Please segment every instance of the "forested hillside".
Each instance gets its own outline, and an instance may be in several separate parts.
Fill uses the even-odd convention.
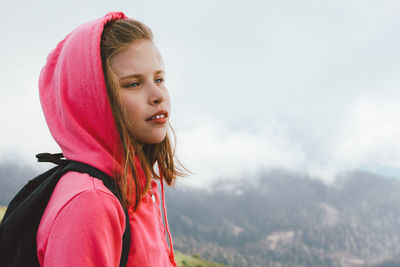
[[[167,197],[169,209],[169,219],[175,239],[176,247],[186,253],[198,253],[208,259],[235,266],[369,266],[400,257],[400,181],[396,179],[389,179],[362,172],[350,172],[338,178],[333,185],[326,185],[316,179],[283,172],[270,172],[260,176],[259,182],[253,184],[220,182],[214,186],[213,191],[169,190]]]

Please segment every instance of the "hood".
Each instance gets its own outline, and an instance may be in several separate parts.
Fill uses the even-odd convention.
[[[47,61],[41,72],[39,80],[39,90],[42,109],[51,134],[60,147],[64,155],[68,159],[83,162],[93,166],[112,176],[114,170],[118,164],[114,159],[114,155],[118,155],[120,146],[120,140],[112,113],[111,106],[108,99],[102,68],[100,52],[100,41],[104,25],[109,21],[124,18],[128,18],[121,12],[110,12],[103,17],[81,25],[65,37],[48,56]]]

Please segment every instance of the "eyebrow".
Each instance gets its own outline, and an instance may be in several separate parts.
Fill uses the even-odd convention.
[[[134,75],[130,75],[123,77],[119,78],[119,81],[131,78],[140,78],[144,76],[141,74],[132,74]],[[164,71],[162,70],[158,70],[154,72],[154,75],[157,75],[164,74]]]

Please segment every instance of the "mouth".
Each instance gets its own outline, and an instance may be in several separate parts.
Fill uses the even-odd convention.
[[[160,111],[154,114],[150,117],[145,120],[148,121],[153,121],[159,123],[165,123],[167,120],[168,116],[168,112],[166,111]]]

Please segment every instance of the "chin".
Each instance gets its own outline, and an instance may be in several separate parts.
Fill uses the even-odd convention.
[[[146,140],[143,140],[142,144],[157,144],[161,143],[165,140],[166,136],[167,135],[162,135],[164,136],[155,136],[151,138],[146,138]]]

